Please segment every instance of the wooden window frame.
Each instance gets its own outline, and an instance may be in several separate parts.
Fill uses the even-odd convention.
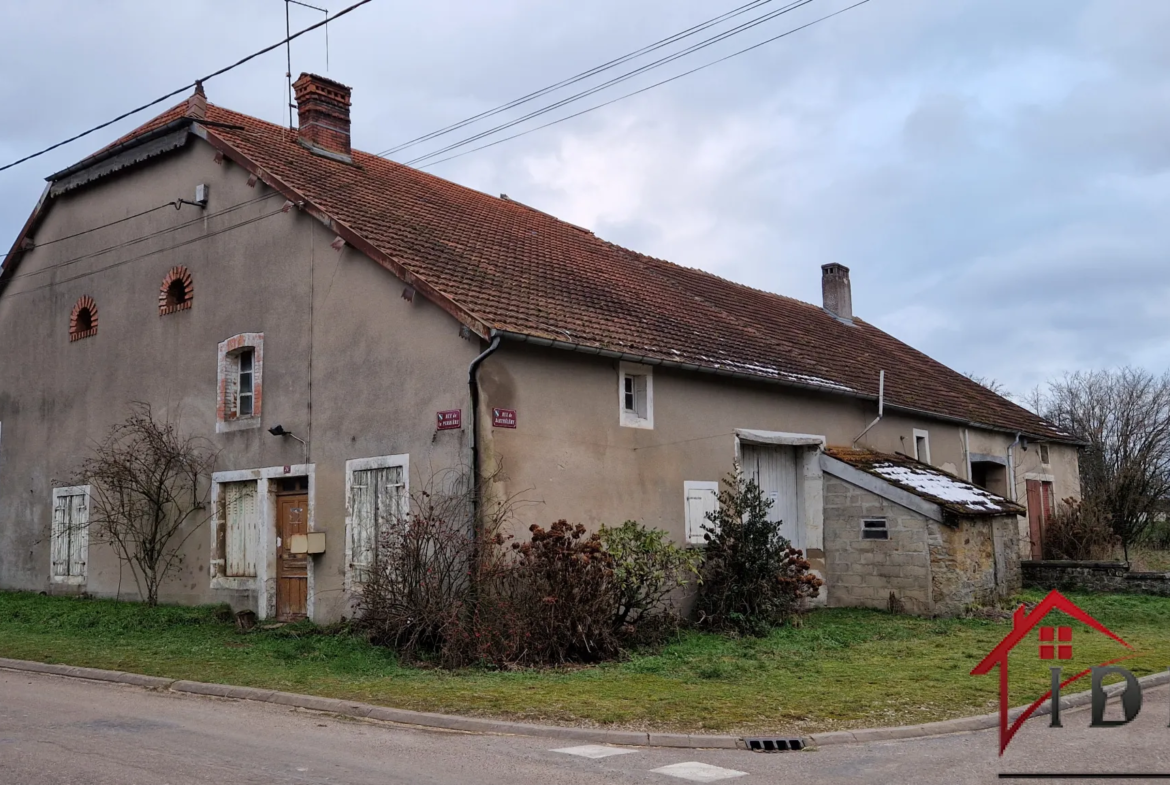
[[[622,362],[619,364],[618,383],[618,399],[621,427],[654,429],[654,399],[652,366]],[[627,406],[627,395],[632,395],[634,400],[633,409]],[[627,379],[632,386],[631,393],[627,393]]]

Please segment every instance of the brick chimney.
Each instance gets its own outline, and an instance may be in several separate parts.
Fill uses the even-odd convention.
[[[298,136],[301,143],[310,148],[327,154],[331,153],[348,161],[351,155],[350,124],[350,104],[351,88],[329,79],[312,74],[302,73],[293,86],[298,110]]]
[[[822,266],[822,282],[823,308],[839,319],[851,324],[853,318],[851,296],[851,287],[848,268],[840,264],[830,263]]]

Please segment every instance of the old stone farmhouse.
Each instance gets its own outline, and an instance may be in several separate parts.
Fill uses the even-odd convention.
[[[70,524],[87,518],[88,489],[68,482],[89,447],[140,400],[214,444],[213,520],[187,542],[184,562],[161,593],[165,603],[229,602],[274,617],[330,620],[346,613],[377,533],[405,511],[410,493],[440,471],[474,465],[498,498],[523,493],[516,529],[564,518],[593,526],[635,519],[696,543],[721,479],[737,459],[773,499],[777,524],[825,578],[827,603],[885,605],[891,591],[918,613],[946,612],[1012,588],[1021,554],[1039,553],[1044,521],[1056,499],[1078,495],[1076,444],[1052,425],[886,334],[852,313],[849,270],[838,263],[823,267],[824,304],[807,304],[639,254],[506,197],[490,196],[351,148],[349,87],[304,74],[295,84],[300,128],[292,130],[209,104],[201,91],[100,152],[55,175],[5,258],[0,282],[0,587],[126,597],[132,585],[111,552]],[[310,554],[292,551],[293,534],[317,533]]]

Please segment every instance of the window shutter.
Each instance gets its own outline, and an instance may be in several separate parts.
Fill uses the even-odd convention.
[[[718,508],[718,483],[706,481],[688,481],[684,483],[686,534],[687,541],[691,543],[705,543],[704,527],[713,528],[714,524],[707,518],[707,514],[716,512]]]
[[[644,375],[635,376],[635,410],[638,416],[642,418],[646,418],[648,414],[648,377]]]
[[[69,552],[68,575],[78,577],[85,577],[86,571],[88,532],[88,496],[83,493],[69,497]]]
[[[406,514],[406,502],[402,466],[389,467],[354,471],[351,486],[350,508],[351,512],[350,545],[352,580],[356,583],[365,582],[373,566],[381,536],[399,524]]]
[[[228,483],[224,484],[225,500],[225,523],[226,529],[225,548],[226,576],[231,577],[255,577],[257,573],[257,555],[259,539],[259,527],[256,483],[252,481]]]
[[[68,522],[69,496],[57,496],[54,502],[51,536],[51,564],[53,577],[66,577],[69,573],[69,527]]]

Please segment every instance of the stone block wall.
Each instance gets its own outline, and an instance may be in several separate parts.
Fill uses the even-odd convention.
[[[935,614],[954,614],[973,604],[990,604],[1013,594],[1021,585],[1018,532],[1015,516],[961,519],[948,526],[929,521],[929,544],[932,572],[932,599]]]
[[[1022,565],[1024,586],[1045,590],[1080,591],[1114,593],[1139,593],[1170,597],[1170,573],[1142,572],[1131,572],[1128,564],[1116,562],[1076,561],[1023,561]]]
[[[930,567],[927,532],[929,520],[923,516],[840,479],[824,475],[824,541],[826,561],[826,582],[828,605],[832,607],[857,606],[886,608],[891,591],[902,601],[907,612],[929,615],[932,611]],[[862,518],[886,518],[889,540],[862,540]]]

